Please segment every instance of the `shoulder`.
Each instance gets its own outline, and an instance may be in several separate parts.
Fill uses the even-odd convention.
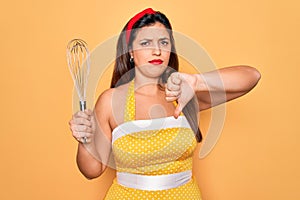
[[[105,108],[111,107],[111,102],[114,90],[116,89],[112,88],[109,88],[111,89],[108,89],[101,93],[101,94],[98,98],[95,106],[95,110],[97,111],[101,110]]]
[[[127,83],[122,85],[115,88],[110,88],[101,93],[101,94],[98,98],[96,103],[96,107],[106,105],[107,107],[111,103],[113,99],[117,99],[126,94],[128,87],[129,84]]]
[[[109,118],[112,113],[115,113],[120,112],[120,106],[122,106],[125,101],[127,92],[128,84],[124,84],[116,88],[110,88],[106,90],[99,96],[95,105],[95,109],[96,113],[101,113],[101,115],[104,115]]]

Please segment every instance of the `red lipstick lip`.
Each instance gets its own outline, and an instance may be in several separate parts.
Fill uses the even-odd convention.
[[[163,62],[163,61],[159,59],[155,59],[150,61],[149,62],[149,63],[159,65],[157,64],[162,64]]]

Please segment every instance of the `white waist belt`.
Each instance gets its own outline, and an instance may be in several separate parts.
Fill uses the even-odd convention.
[[[191,180],[192,174],[191,170],[173,174],[161,175],[152,175],[154,176],[144,175],[134,174],[122,172],[117,172],[117,182],[121,185],[131,188],[143,190],[164,190],[178,187],[185,184],[186,183]]]

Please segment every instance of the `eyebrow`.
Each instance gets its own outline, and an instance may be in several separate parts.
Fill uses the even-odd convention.
[[[159,40],[170,40],[170,38],[166,37],[161,37],[163,38],[159,38]]]
[[[144,41],[142,40],[150,41],[154,39],[152,38],[143,38],[138,41]],[[166,37],[162,37],[162,38],[157,39],[159,40],[170,40],[170,38]]]

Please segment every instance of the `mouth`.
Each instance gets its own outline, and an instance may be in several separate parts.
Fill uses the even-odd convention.
[[[148,62],[151,64],[156,65],[161,65],[163,62],[163,60],[159,59],[155,59]]]

